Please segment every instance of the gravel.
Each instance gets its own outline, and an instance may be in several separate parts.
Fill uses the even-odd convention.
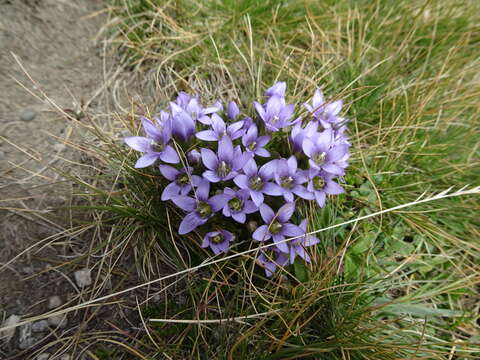
[[[42,332],[47,330],[49,326],[48,321],[46,320],[39,320],[41,321],[34,322],[32,325],[32,331],[35,332]]]
[[[27,122],[34,120],[37,115],[38,114],[34,111],[30,109],[24,109],[20,114],[20,120]]]
[[[81,288],[87,287],[92,284],[91,272],[89,268],[85,268],[75,272],[74,275],[75,280],[78,286]]]
[[[60,297],[58,296],[51,296],[48,300],[48,309],[51,310],[60,307],[63,303]]]
[[[1,339],[2,337],[5,342],[9,342],[11,340],[15,333],[16,328],[15,327],[4,331],[0,333],[0,337]],[[18,316],[13,314],[6,319],[2,325],[2,327],[11,326],[16,324],[22,319]]]

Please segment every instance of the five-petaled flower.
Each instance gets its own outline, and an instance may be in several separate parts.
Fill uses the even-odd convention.
[[[210,247],[210,248],[217,256],[220,252],[227,253],[230,245],[230,242],[234,240],[235,236],[231,232],[224,230],[220,229],[220,230],[207,233],[204,238],[201,247],[204,248]]]

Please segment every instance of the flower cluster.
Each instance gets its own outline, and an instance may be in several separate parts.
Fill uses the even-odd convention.
[[[335,180],[342,180],[348,163],[350,143],[346,134],[346,120],[339,116],[342,106],[342,101],[325,102],[322,92],[317,89],[310,103],[303,104],[308,114],[295,117],[295,106],[285,101],[286,82],[278,82],[265,92],[265,103],[253,102],[256,114],[252,117],[242,116],[236,102],[229,102],[225,109],[219,101],[210,107],[202,107],[198,97],[181,92],[175,101],[170,103],[169,111],[162,111],[151,120],[143,117],[142,123],[145,136],[126,137],[124,143],[143,154],[135,163],[135,168],[142,168],[159,163],[159,171],[168,183],[161,194],[161,200],[170,201],[185,212],[177,233],[184,235],[196,229],[204,234],[202,247],[209,248],[216,254],[228,252],[232,243],[246,227],[234,227],[235,223],[245,224],[247,220],[264,221],[250,236],[256,241],[271,245],[259,253],[257,261],[265,270],[267,276],[271,276],[278,266],[285,266],[294,262],[297,256],[310,263],[306,248],[316,244],[319,240],[307,232],[307,221],[303,220],[296,224],[291,221],[299,201],[315,201],[321,207],[325,206],[326,195],[342,194],[343,189]],[[203,227],[208,221],[209,227]]]

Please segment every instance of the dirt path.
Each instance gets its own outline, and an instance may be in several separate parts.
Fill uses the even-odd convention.
[[[58,231],[64,225],[50,222],[47,218],[49,208],[66,204],[66,197],[44,185],[59,180],[58,176],[47,169],[48,165],[56,162],[58,157],[69,157],[69,150],[62,143],[62,139],[68,139],[73,129],[65,118],[51,110],[51,106],[30,94],[28,90],[38,94],[40,88],[61,108],[73,114],[79,111],[82,104],[88,103],[90,109],[101,106],[95,95],[102,84],[103,76],[102,48],[93,41],[105,19],[104,15],[96,13],[101,9],[102,2],[97,0],[72,1],[68,0],[0,0],[0,230],[0,267],[23,250]],[[58,271],[51,271],[54,264],[41,260],[45,254],[58,252],[57,248],[49,247],[39,253],[28,253],[0,271],[0,323],[12,315],[27,316],[47,310],[49,297],[57,295],[65,302],[71,297],[74,290],[65,275]],[[10,356],[20,359],[25,359],[35,356],[31,349],[38,349],[47,334],[29,329],[17,329],[13,338],[7,342],[0,340],[0,359]],[[26,76],[18,62],[22,65],[39,86],[35,86]]]

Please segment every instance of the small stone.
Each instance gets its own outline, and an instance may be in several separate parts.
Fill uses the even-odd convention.
[[[20,327],[19,333],[19,343],[18,347],[22,350],[28,349],[29,348],[33,345],[35,341],[33,337],[31,337],[31,333],[32,331],[31,327],[31,323],[28,323]]]
[[[47,330],[49,325],[47,320],[39,320],[41,321],[34,322],[32,325],[32,331],[35,332],[42,332]]]
[[[48,360],[50,358],[50,354],[48,353],[43,353],[39,355],[36,358],[36,360]]]
[[[64,328],[67,326],[68,321],[66,316],[65,314],[63,315],[55,315],[48,318],[48,324],[53,327]]]
[[[24,109],[20,114],[20,120],[28,122],[34,120],[37,115],[38,114],[34,111],[29,109]]]
[[[1,333],[0,331],[0,339],[2,339],[7,342],[11,340],[15,333],[15,327],[2,331]],[[2,325],[2,327],[12,326],[16,324],[20,321],[20,317],[16,315],[12,314],[6,319]]]
[[[48,309],[51,310],[60,307],[63,303],[60,297],[58,296],[53,296],[48,299]]]
[[[89,269],[85,268],[86,269],[79,270],[74,273],[74,275],[77,285],[81,288],[87,287],[92,284],[91,272]]]
[[[65,151],[66,147],[66,145],[61,143],[58,143],[53,146],[55,151],[60,152],[61,152]]]

